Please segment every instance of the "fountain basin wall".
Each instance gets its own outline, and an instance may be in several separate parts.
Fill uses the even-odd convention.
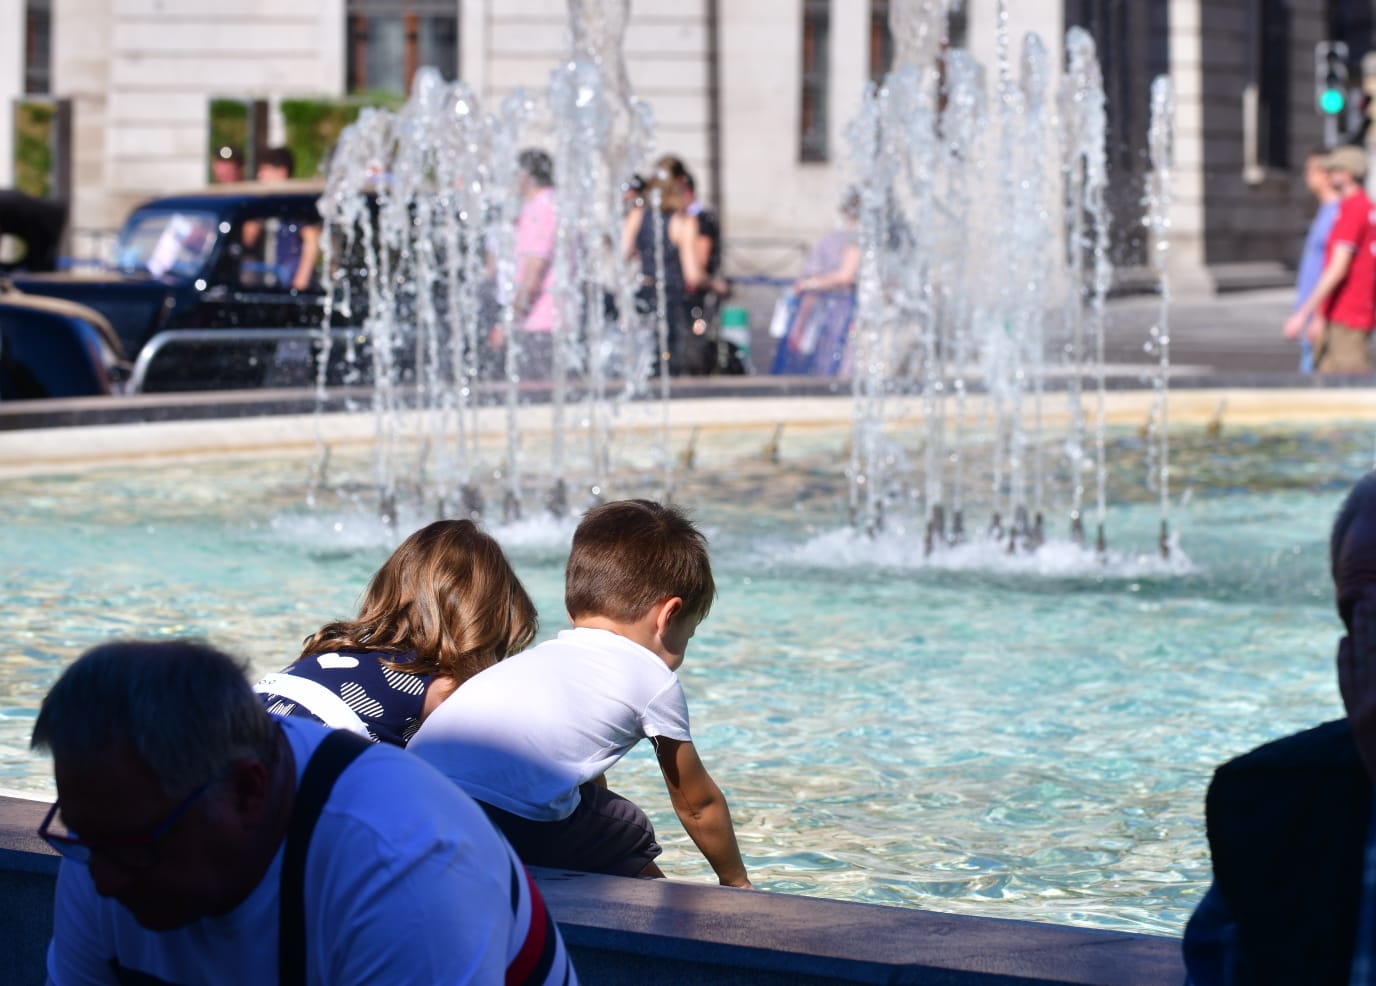
[[[727,889],[705,885],[536,870],[537,882],[566,939],[584,984],[650,982],[664,986],[702,983],[805,986],[828,983],[942,984],[946,986],[1053,983],[1113,985],[1179,983],[1185,977],[1178,942],[1170,938],[1057,926]],[[48,806],[43,802],[0,796],[0,957],[11,983],[42,983],[58,857],[34,834]]]
[[[280,454],[306,456],[322,441],[339,448],[367,448],[376,440],[377,421],[370,413],[282,415],[63,427],[82,416],[76,402],[14,402],[0,409],[0,476],[200,456]],[[652,432],[666,421],[682,437],[683,428],[732,429],[747,423],[785,423],[789,429],[848,424],[854,414],[854,403],[848,393],[744,398],[674,398],[666,413],[654,402],[630,404],[612,425],[617,432]],[[1243,390],[1206,388],[1173,391],[1169,398],[1170,419],[1177,425],[1221,420],[1225,427],[1270,423],[1291,418],[1312,422],[1365,419],[1376,413],[1376,394],[1365,388]],[[1106,394],[1105,411],[1108,424],[1144,424],[1154,397],[1147,391],[1119,391]],[[537,434],[549,427],[550,411],[545,405],[525,405],[517,413],[521,434]],[[482,409],[477,426],[489,439],[505,433],[505,409],[495,406]],[[26,422],[41,421],[44,408],[52,408],[50,426],[13,427],[5,422],[6,412],[22,415]],[[1068,413],[1064,399],[1047,400],[1046,423],[1058,422]],[[900,428],[920,419],[915,401],[888,423]],[[984,398],[971,397],[969,419],[977,422],[984,413]],[[418,414],[403,414],[403,430],[417,431]]]

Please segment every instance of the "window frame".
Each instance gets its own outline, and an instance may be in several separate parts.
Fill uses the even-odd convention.
[[[460,68],[460,29],[459,4],[454,0],[344,0],[345,89],[349,94],[372,91],[394,91],[403,96],[409,93],[417,69],[431,59],[422,57],[428,45],[444,49],[452,37],[452,49],[446,53],[450,56],[437,66],[447,78],[458,79]],[[370,36],[379,21],[399,21],[401,30],[400,63],[385,73],[386,79],[371,78],[369,72]]]
[[[52,0],[26,0],[24,10],[24,56],[23,75],[25,95],[51,95],[52,65]]]
[[[800,42],[800,72],[799,91],[798,158],[801,163],[824,163],[830,160],[829,108],[830,66],[831,0],[803,0]]]

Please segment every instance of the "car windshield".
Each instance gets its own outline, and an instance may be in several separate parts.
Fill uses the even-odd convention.
[[[150,210],[135,213],[122,231],[116,247],[115,260],[118,269],[127,272],[145,271],[155,276],[191,277],[201,273],[217,239],[217,217],[209,212],[162,210]]]

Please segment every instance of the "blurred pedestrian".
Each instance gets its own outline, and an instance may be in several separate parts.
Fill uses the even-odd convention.
[[[1339,211],[1339,199],[1325,166],[1326,150],[1317,148],[1307,154],[1305,168],[1305,183],[1318,202],[1318,207],[1309,226],[1297,271],[1295,309],[1299,307],[1317,284],[1323,269],[1328,239]],[[1313,348],[1307,332],[1301,331],[1299,335],[1300,354],[1299,369],[1301,373],[1312,373],[1314,369]]]
[[[775,309],[781,335],[771,372],[780,375],[805,375],[838,376],[848,371],[848,341],[855,308],[855,287],[861,260],[858,236],[861,202],[858,190],[847,189],[840,205],[840,224],[817,242],[791,292],[780,299]]]
[[[245,173],[243,156],[238,147],[231,145],[223,145],[215,152],[211,165],[213,182],[217,184],[240,182],[244,180]]]
[[[1323,163],[1339,201],[1339,210],[1326,246],[1324,266],[1317,282],[1283,326],[1286,339],[1297,339],[1306,329],[1315,349],[1315,368],[1319,373],[1363,374],[1373,372],[1369,342],[1376,319],[1376,258],[1373,254],[1372,205],[1362,186],[1367,172],[1367,156],[1361,148],[1346,145],[1329,152]]]
[[[671,376],[685,372],[683,348],[688,328],[688,297],[704,279],[697,248],[698,221],[685,211],[686,199],[680,164],[677,169],[668,164],[656,169],[655,176],[644,188],[641,202],[633,206],[626,216],[622,242],[624,254],[628,259],[637,258],[642,272],[641,286],[637,295],[637,313],[645,320],[657,320],[660,291],[664,296],[664,315],[666,323],[666,345],[651,370],[658,375],[666,366]],[[652,207],[657,198],[658,217]]]
[[[522,205],[515,224],[515,267],[510,288],[513,323],[521,334],[516,343],[516,371],[520,379],[550,379],[553,368],[553,335],[558,318],[553,291],[554,270],[553,265],[557,235],[557,204],[551,156],[542,150],[531,148],[521,152],[518,158],[520,173],[519,183]],[[489,342],[494,350],[502,351],[507,342],[499,322],[490,329]],[[507,286],[498,284],[499,295]]]
[[[801,277],[794,282],[794,290],[798,292],[815,291],[853,291],[858,276],[861,257],[858,238],[858,228],[861,203],[858,190],[851,188],[846,191],[839,208],[841,223],[816,243],[807,260]]]
[[[702,273],[702,280],[696,289],[687,293],[687,323],[690,335],[684,351],[685,365],[682,371],[689,374],[707,374],[719,365],[716,322],[722,299],[729,294],[729,284],[721,274],[721,259],[722,253],[720,223],[715,213],[698,198],[695,179],[678,158],[667,157],[661,160],[661,166],[671,163],[677,164],[685,202],[684,212],[697,223],[696,249],[698,266]]]
[[[309,290],[316,286],[316,275],[321,251],[320,244],[321,226],[316,223],[305,223],[282,220],[276,227],[271,267],[277,287],[299,291]],[[264,149],[259,157],[256,174],[257,182],[269,184],[287,181],[294,176],[294,154],[287,146]],[[257,248],[262,224],[256,220],[244,223],[242,238],[246,251]]]

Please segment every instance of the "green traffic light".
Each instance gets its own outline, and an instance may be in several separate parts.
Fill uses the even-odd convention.
[[[1323,91],[1319,100],[1319,105],[1322,112],[1329,115],[1336,115],[1341,113],[1344,109],[1346,102],[1345,94],[1340,89],[1328,88]]]

